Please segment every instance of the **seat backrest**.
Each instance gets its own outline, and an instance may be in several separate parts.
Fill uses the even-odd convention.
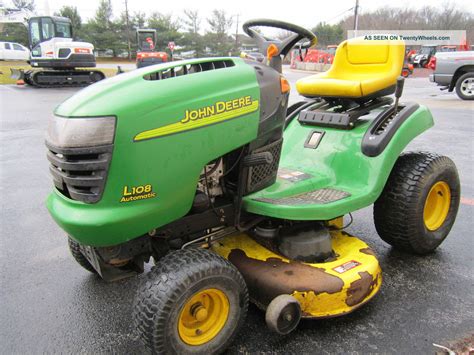
[[[389,48],[388,41],[382,41],[384,42],[376,45],[364,43],[364,42],[349,40],[346,45],[346,51],[347,61],[351,64],[355,65],[360,64],[384,64],[388,61],[390,49]]]
[[[376,97],[388,95],[395,91],[397,79],[401,74],[404,60],[405,50],[404,41],[395,40],[367,40],[361,37],[347,40],[341,43],[337,48],[333,63],[328,71],[300,79],[297,83],[297,90],[301,95],[311,97],[326,97],[343,98],[372,99]]]
[[[353,73],[358,75],[379,73],[381,75],[393,77],[394,84],[401,72],[403,64],[405,47],[403,41],[397,40],[365,40],[362,36],[344,41],[338,46],[330,72],[341,72],[347,75]]]

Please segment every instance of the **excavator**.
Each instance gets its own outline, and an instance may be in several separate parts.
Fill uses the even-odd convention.
[[[138,48],[136,60],[136,64],[137,68],[141,68],[147,66],[165,62],[169,61],[168,54],[165,52],[157,51],[155,47],[157,41],[156,30],[152,29],[137,29],[137,36]]]
[[[38,87],[70,87],[85,86],[104,79],[105,75],[101,71],[92,69],[97,66],[94,54],[94,48],[92,44],[73,40],[73,30],[70,19],[64,17],[48,16],[36,16],[30,17],[31,13],[23,11],[19,11],[0,16],[0,24],[11,23],[24,23],[28,29],[28,37],[31,53],[29,63],[33,69],[26,70],[11,68],[12,78],[30,85]]]

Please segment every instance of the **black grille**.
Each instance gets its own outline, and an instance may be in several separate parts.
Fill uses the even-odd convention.
[[[72,51],[68,48],[62,48],[60,49],[59,49],[58,53],[58,57],[61,58],[66,58],[71,52]]]
[[[283,140],[280,139],[260,148],[256,149],[251,153],[256,154],[254,153],[270,152],[273,157],[273,162],[270,164],[265,164],[249,167],[248,177],[247,184],[246,193],[250,193],[261,189],[268,186],[273,183],[276,179],[279,163],[282,144]]]
[[[59,148],[46,144],[49,150],[47,154],[47,157],[51,164],[50,171],[53,177],[54,184],[59,191],[69,198],[88,203],[94,203],[100,200],[103,192],[111,158],[113,145],[83,148]]]

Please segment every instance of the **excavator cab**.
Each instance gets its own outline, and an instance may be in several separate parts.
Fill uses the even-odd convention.
[[[72,28],[70,19],[66,18],[58,17],[51,17],[34,17],[29,20],[29,40],[31,49],[38,48],[38,44],[52,39],[53,38],[73,38]]]
[[[152,29],[137,29],[137,35],[138,49],[137,53],[136,62],[137,68],[140,68],[156,64],[162,63],[168,61],[168,54],[165,52],[157,51],[156,46],[157,39],[156,30]]]
[[[31,59],[30,63],[33,67],[62,68],[89,67],[96,67],[95,58],[93,52],[94,48],[92,44],[83,42],[73,42],[73,32],[70,19],[61,17],[42,16],[44,17],[33,17],[29,19],[28,24],[29,39],[31,52]]]

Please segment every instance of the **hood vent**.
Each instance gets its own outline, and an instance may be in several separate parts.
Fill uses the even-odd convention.
[[[232,60],[228,59],[221,60],[209,61],[191,64],[182,65],[178,65],[174,67],[165,69],[152,73],[148,74],[143,77],[146,80],[162,80],[176,77],[186,75],[207,71],[214,70],[236,66]]]

